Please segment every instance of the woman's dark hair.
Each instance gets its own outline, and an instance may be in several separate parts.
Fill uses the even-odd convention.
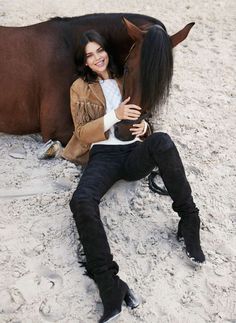
[[[75,59],[77,67],[77,72],[79,77],[83,78],[84,80],[85,81],[89,83],[96,82],[97,80],[98,75],[94,72],[87,66],[85,65],[86,61],[85,46],[90,42],[94,42],[98,44],[108,53],[109,59],[108,69],[111,75],[111,77],[119,77],[118,69],[115,64],[114,62],[106,41],[104,37],[94,30],[89,30],[85,32],[84,32],[79,41],[79,44],[76,53]]]

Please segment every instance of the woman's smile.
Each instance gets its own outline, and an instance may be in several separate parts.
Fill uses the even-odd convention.
[[[100,67],[104,66],[105,60],[101,59],[103,60],[101,60],[95,64],[96,66]]]

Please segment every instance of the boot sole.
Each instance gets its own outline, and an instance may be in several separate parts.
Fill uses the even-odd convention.
[[[114,321],[120,316],[121,312],[119,313],[105,321],[103,321],[103,323],[107,323],[113,321]]]
[[[124,299],[124,301],[127,307],[131,308],[132,309],[137,308],[140,304],[140,298],[137,294],[136,295],[132,289],[129,289]]]
[[[196,266],[196,267],[200,267],[204,264],[205,264],[206,261],[205,260],[202,262],[196,261],[194,257],[191,257],[189,253],[186,249],[186,245],[182,232],[181,226],[181,222],[179,222],[178,229],[176,236],[178,242],[183,243],[185,247],[186,254],[190,264]]]
[[[202,262],[198,262],[194,260],[194,258],[189,256],[188,252],[186,252],[186,254],[187,258],[190,263],[191,264],[195,266],[196,267],[202,267],[206,262],[207,261]]]
[[[202,262],[197,262],[199,261],[194,260],[194,258],[190,256],[190,254],[186,251],[185,253],[187,257],[187,259],[190,264],[195,266],[196,267],[200,267],[206,263],[206,261]],[[179,235],[177,235],[177,238],[176,236],[178,242],[180,243],[184,246],[185,250],[186,248],[185,242],[183,236]]]

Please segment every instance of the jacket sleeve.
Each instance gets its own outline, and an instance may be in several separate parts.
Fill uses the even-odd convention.
[[[147,128],[145,133],[141,136],[140,137],[141,140],[144,140],[153,133],[153,128],[149,120],[145,119],[145,121],[147,124]]]
[[[96,104],[92,102],[85,98],[79,98],[78,92],[74,90],[72,85],[70,92],[71,107],[71,111],[75,129],[74,132],[75,135],[81,143],[85,145],[89,145],[93,143],[108,139],[108,132],[104,132],[104,126],[103,107]],[[94,112],[97,111],[101,111],[101,115],[99,118]]]

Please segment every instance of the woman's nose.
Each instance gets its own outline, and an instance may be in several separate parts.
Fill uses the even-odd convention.
[[[99,53],[95,53],[95,57],[94,55],[95,59],[96,60],[100,59],[100,57]]]

